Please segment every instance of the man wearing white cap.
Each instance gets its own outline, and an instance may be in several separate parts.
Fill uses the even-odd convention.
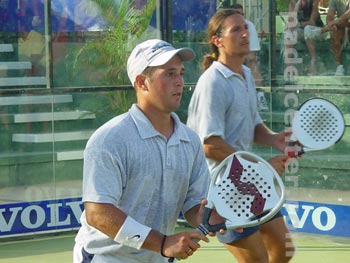
[[[174,111],[179,108],[184,84],[183,76],[184,72],[183,61],[191,61],[194,57],[194,52],[188,48],[176,49],[165,41],[155,39],[144,42],[135,47],[130,56],[127,63],[128,76],[136,91],[137,101],[127,112],[110,120],[96,131],[88,141],[84,154],[83,195],[84,211],[81,218],[81,227],[77,235],[74,250],[74,262],[132,263],[130,262],[168,262],[168,256],[185,259],[193,254],[201,246],[193,239],[208,241],[206,237],[194,231],[174,234],[174,230],[179,213],[182,212],[189,223],[195,226],[199,225],[204,208],[202,200],[206,196],[210,178],[200,140],[194,132],[181,123]]]

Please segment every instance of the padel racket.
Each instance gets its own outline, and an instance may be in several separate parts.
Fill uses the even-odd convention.
[[[285,192],[283,182],[276,170],[266,161],[260,157],[252,153],[243,151],[239,151],[232,154],[222,161],[218,167],[213,172],[207,199],[208,199],[202,223],[203,227],[212,232],[218,231],[221,229],[234,229],[243,227],[249,227],[261,224],[272,218],[281,208],[285,200]],[[217,225],[210,225],[209,220],[211,212],[214,207],[220,216],[226,219],[225,223]]]
[[[292,123],[292,134],[291,134],[289,146],[296,146],[296,142],[300,144],[297,150],[293,150],[289,149],[287,153],[289,157],[296,157],[306,152],[323,150],[336,144],[343,136],[345,129],[345,122],[342,114],[338,108],[331,102],[325,99],[319,98],[313,98],[304,102],[295,113]]]
[[[212,176],[207,198],[207,203],[202,221],[197,230],[206,236],[210,232],[215,232],[221,229],[234,229],[254,226],[264,223],[272,218],[281,208],[285,200],[285,192],[283,182],[276,170],[266,161],[260,157],[252,153],[243,151],[239,151],[232,154],[222,161],[217,168],[213,170]],[[221,224],[210,225],[209,220],[213,209],[216,209],[217,213],[226,220]],[[172,257],[168,262],[174,262]]]

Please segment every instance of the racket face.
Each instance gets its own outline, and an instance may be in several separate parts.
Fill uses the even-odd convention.
[[[296,113],[292,124],[293,134],[302,146],[303,145],[306,149],[304,150],[319,150],[327,148],[333,145],[339,141],[343,135],[345,130],[345,122],[342,114],[335,105],[327,100],[318,98],[316,99],[311,99],[302,104]]]
[[[265,161],[252,161],[251,157],[248,159],[236,153],[225,159],[213,174],[215,176],[212,180],[208,196],[208,202],[214,206],[219,214],[227,220],[227,228],[236,228],[242,226],[250,226],[259,224],[268,220],[262,219],[262,217],[273,210],[278,211],[282,205],[284,200],[284,195],[283,184],[276,171]],[[276,183],[277,176],[280,181]]]

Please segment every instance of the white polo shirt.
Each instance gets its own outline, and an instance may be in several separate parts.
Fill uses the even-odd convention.
[[[201,199],[206,197],[210,178],[201,143],[196,133],[183,124],[175,113],[171,113],[175,124],[175,130],[169,141],[156,130],[148,119],[137,106],[133,105],[128,113],[123,114],[112,119],[97,130],[88,141],[84,154],[83,201],[109,203],[114,205],[139,222],[165,234],[172,234],[180,211],[185,212],[194,206],[199,204]],[[87,252],[95,255],[93,262],[115,263],[148,262],[165,262],[164,258],[158,253],[146,250],[139,250],[121,245],[117,243],[99,231],[86,224],[85,212],[81,219],[82,226],[76,238],[76,242],[83,246]]]
[[[234,72],[224,65],[215,61],[201,76],[198,81],[193,94],[189,105],[188,114],[187,125],[197,132],[202,142],[212,136],[219,136],[236,149],[239,150],[251,151],[254,140],[254,132],[256,124],[263,123],[257,110],[257,102],[255,85],[249,67],[243,66],[244,78],[240,75]],[[207,158],[210,170],[218,165],[215,161]]]

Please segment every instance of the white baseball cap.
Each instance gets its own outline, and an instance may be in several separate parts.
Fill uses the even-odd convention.
[[[137,76],[141,74],[147,67],[154,66],[160,66],[165,64],[172,58],[176,55],[178,55],[182,61],[190,61],[194,59],[195,55],[194,51],[190,48],[182,48],[176,49],[169,43],[165,41],[157,39],[152,39],[143,42],[139,44],[134,48],[129,57],[127,63],[127,70],[128,76],[133,86]]]

